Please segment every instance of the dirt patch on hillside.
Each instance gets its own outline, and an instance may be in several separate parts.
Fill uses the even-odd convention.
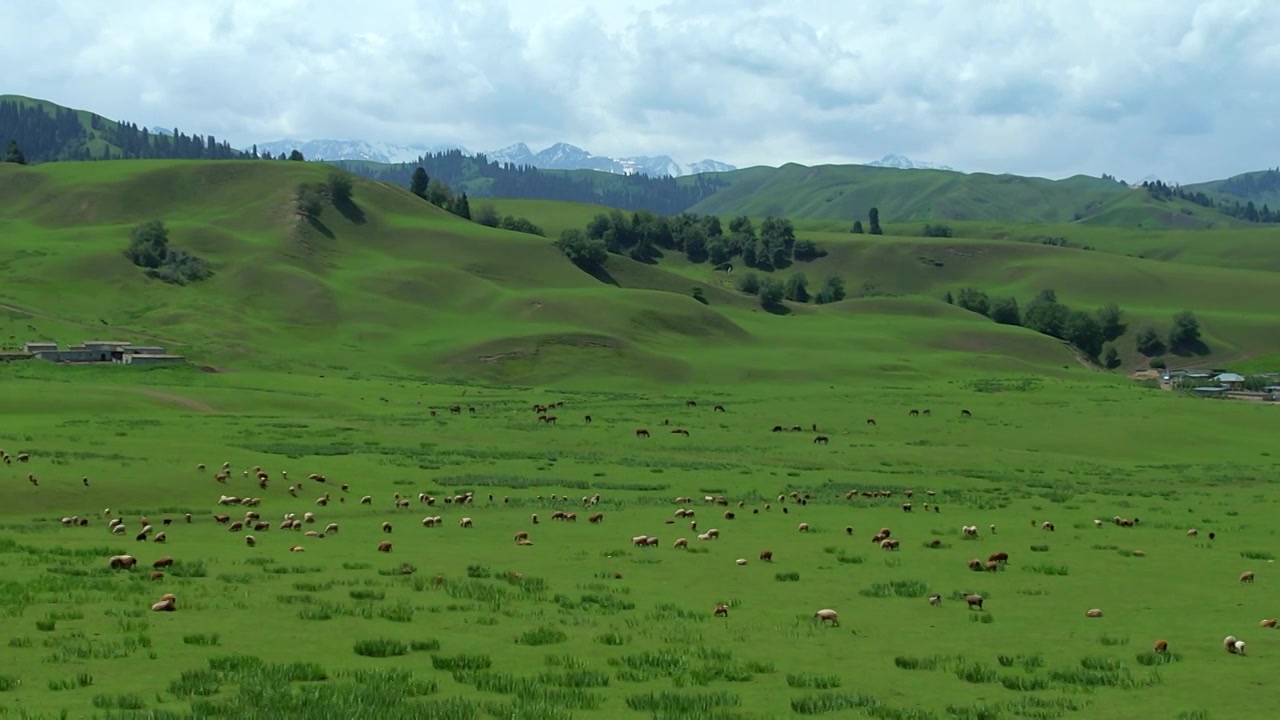
[[[200,401],[187,397],[155,390],[142,388],[128,388],[129,391],[152,398],[172,403],[193,411],[208,413],[214,413],[218,411],[211,406]]]

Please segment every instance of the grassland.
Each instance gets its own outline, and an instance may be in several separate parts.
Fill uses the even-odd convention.
[[[570,392],[257,371],[207,373],[188,368],[60,367],[34,361],[0,365],[0,448],[31,459],[1,466],[0,543],[0,705],[9,717],[235,718],[767,718],[802,715],[890,718],[1247,718],[1280,700],[1271,678],[1280,635],[1257,624],[1275,615],[1273,406],[1189,399],[1088,374],[1069,379],[955,367],[942,379],[843,384],[768,382],[655,392]],[[212,517],[251,510],[272,523],[253,547]],[[277,528],[284,513],[308,513],[341,529],[322,538]],[[974,574],[965,563],[1001,550],[1012,557],[1003,572]],[[695,509],[700,531],[718,527],[721,539],[700,542],[675,509]],[[168,536],[164,544],[134,541],[144,516]],[[468,493],[473,504],[423,506],[418,497]],[[902,547],[886,552],[869,541],[878,528],[890,527]],[[1247,640],[1247,657],[1227,655],[1219,644],[1228,633]],[[140,559],[139,569],[112,571],[106,558],[125,552]],[[532,405],[559,401],[556,425],[538,422]],[[827,606],[839,611],[840,627],[819,626],[812,613]],[[218,505],[220,495],[259,497],[254,509]],[[178,596],[176,613],[147,610],[163,592]],[[177,560],[159,581],[147,577],[161,555]],[[265,490],[244,474],[256,465],[271,473]],[[1140,519],[1134,528],[1092,522],[1118,515]],[[984,610],[970,612],[961,597],[982,593]],[[889,498],[845,497],[852,490],[893,492]],[[658,536],[658,548],[632,546],[639,534]],[[226,485],[211,476],[224,461],[233,469]],[[1171,643],[1168,657],[1147,652],[1159,638]],[[123,518],[126,534],[108,532],[107,517]],[[578,522],[552,521],[554,510],[577,512]],[[958,529],[979,525],[980,539],[965,540]],[[443,516],[442,527],[423,528],[423,515]],[[529,531],[532,547],[511,542],[517,531]],[[1246,569],[1258,573],[1252,586],[1236,579]],[[718,602],[729,604],[728,618],[712,617]],[[831,441],[817,446],[811,423]],[[770,433],[778,423],[806,431]]]

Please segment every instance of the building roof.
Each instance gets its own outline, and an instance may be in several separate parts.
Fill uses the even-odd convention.
[[[1222,373],[1214,379],[1220,382],[1242,382],[1246,379],[1239,374],[1233,373]]]

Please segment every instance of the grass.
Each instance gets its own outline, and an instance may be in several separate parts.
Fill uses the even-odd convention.
[[[680,394],[535,390],[271,373],[151,372],[130,380],[113,368],[1,365],[0,448],[31,454],[31,462],[0,466],[9,499],[0,511],[0,639],[0,703],[19,703],[31,717],[132,712],[307,718],[371,707],[388,717],[601,717],[621,711],[680,718],[749,718],[855,710],[895,718],[999,717],[1198,716],[1205,681],[1218,688],[1211,714],[1230,718],[1277,699],[1267,680],[1280,637],[1255,628],[1269,607],[1273,458],[1266,406],[1207,402],[1083,377],[1073,382],[957,371],[953,379],[833,392],[822,383],[684,389]],[[253,547],[212,519],[223,494],[258,496],[271,525]],[[341,532],[321,539],[276,527],[284,512],[317,514],[316,530],[337,521]],[[164,547],[132,539],[141,516],[172,520]],[[221,408],[212,414],[137,393],[135,403],[109,402],[131,386]],[[817,422],[832,443],[815,448],[809,432],[768,432],[780,418]],[[1012,555],[1004,572],[974,574],[965,563],[1001,549]],[[546,428],[529,409],[533,404],[564,400],[563,423]],[[722,537],[702,542],[673,512],[683,505]],[[660,428],[663,416],[692,434],[635,439],[634,427]],[[1217,644],[1227,632],[1247,638],[1250,657],[1228,657]],[[601,524],[552,521],[554,510],[605,513]],[[110,571],[106,559],[126,551],[140,558],[137,571]],[[867,542],[881,526],[903,541],[892,553]],[[147,580],[151,562],[163,554],[178,560],[162,580]],[[839,610],[841,625],[823,628],[811,615],[823,606]],[[179,597],[176,613],[146,609],[165,591]],[[461,400],[478,409],[460,416],[426,411]],[[257,465],[272,475],[265,491],[240,472]],[[1141,517],[1137,528],[1092,524],[1116,515]],[[130,528],[123,536],[105,530],[104,507]],[[891,498],[844,498],[849,489],[891,490]],[[226,486],[195,467],[233,466]],[[631,536],[658,535],[656,548],[634,547]],[[475,498],[465,509],[442,500],[469,491]],[[735,519],[702,498],[725,495]],[[981,527],[977,541],[959,537],[965,523]],[[977,591],[984,609],[969,611],[963,597]],[[906,490],[914,491],[914,513],[899,509]],[[530,531],[533,547],[511,542],[518,530]],[[1158,638],[1170,641],[1168,656],[1149,652]],[[422,527],[427,514],[444,516],[442,528]],[[87,528],[59,522],[71,515],[90,519]],[[691,540],[690,553],[670,547],[681,535]],[[1258,573],[1253,586],[1237,582],[1245,569]],[[712,617],[716,602],[729,605],[728,618]],[[411,498],[410,509],[396,509],[393,494]],[[389,555],[374,550],[383,538],[395,543]],[[932,407],[930,417],[907,417],[918,406]],[[1141,563],[1116,550],[1143,549]]]
[[[1199,302],[1211,344],[1245,355],[1271,342],[1244,332],[1275,321],[1268,272],[1048,246],[1020,239],[865,237],[802,227],[831,251],[806,273],[837,269],[912,290],[771,316],[689,263],[609,261],[615,288],[576,270],[541,239],[481,229],[433,211],[399,189],[357,183],[364,222],[323,216],[332,238],[293,219],[286,190],[324,170],[307,164],[136,162],[0,168],[5,256],[0,261],[0,338],[74,341],[105,333],[170,345],[197,360],[194,367],[57,366],[37,361],[0,363],[0,449],[31,460],[0,465],[0,640],[0,708],[29,717],[601,717],[625,714],[705,720],[858,713],[881,718],[1242,717],[1279,700],[1269,663],[1280,637],[1257,623],[1274,615],[1274,406],[1193,399],[1084,369],[1056,341],[982,321],[927,296],[957,282],[1012,292],[1053,282],[1066,302],[1096,303],[1113,280],[1139,319]],[[219,271],[211,280],[183,288],[147,283],[114,259],[143,202]],[[252,546],[212,516],[252,511],[270,523]],[[1002,571],[974,573],[966,564],[1004,550],[1011,559]],[[911,273],[912,257],[951,248],[955,259]],[[144,516],[167,534],[165,545],[134,540]],[[1250,656],[1227,656],[1219,642],[1228,633],[1247,639]],[[538,423],[532,406],[556,402],[557,424]],[[901,545],[893,552],[868,542],[884,526]],[[91,269],[102,293],[67,291]],[[135,554],[139,568],[111,571],[108,557]],[[293,531],[279,527],[286,512],[317,518]],[[148,610],[164,592],[178,596],[175,613]],[[261,499],[253,508],[217,504],[223,494]],[[813,616],[822,607],[838,610],[840,625],[822,626]],[[709,289],[706,307],[683,295],[698,281]],[[151,563],[163,555],[176,561],[153,581]],[[1135,528],[1093,520],[1140,516]],[[106,517],[123,518],[127,532],[111,534]],[[633,543],[638,534],[659,537],[656,548]],[[225,485],[212,473],[229,462]]]

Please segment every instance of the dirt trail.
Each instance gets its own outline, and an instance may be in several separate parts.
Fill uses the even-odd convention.
[[[127,388],[129,391],[159,400],[170,402],[191,410],[207,413],[214,413],[218,410],[207,404],[194,399],[174,394],[151,389],[141,388]]]

